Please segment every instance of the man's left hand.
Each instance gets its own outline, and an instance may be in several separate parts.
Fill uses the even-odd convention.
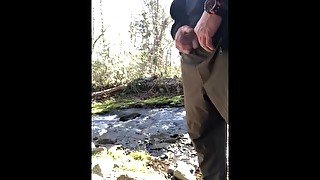
[[[199,43],[202,48],[209,52],[213,51],[214,49],[212,41],[212,37],[214,36],[218,29],[220,25],[222,20],[221,17],[215,14],[210,14],[204,11],[194,30],[197,36],[198,40]]]

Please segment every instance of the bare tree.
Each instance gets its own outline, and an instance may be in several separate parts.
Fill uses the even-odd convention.
[[[168,31],[168,25],[170,22],[170,18],[169,16],[159,2],[159,0],[143,0],[145,7],[140,15],[137,20],[133,21],[130,28],[132,33],[134,34],[130,36],[135,38],[139,37],[140,39],[138,47],[140,49],[144,59],[145,65],[148,64],[148,72],[153,74],[162,75],[161,68],[165,62],[163,58],[165,53],[165,47],[170,45],[166,43],[169,41],[164,41],[165,37],[165,32]],[[137,42],[136,38],[133,42]]]

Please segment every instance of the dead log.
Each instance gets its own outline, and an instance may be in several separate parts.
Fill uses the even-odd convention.
[[[97,92],[93,92],[92,95],[93,98],[98,96],[105,95],[109,96],[122,90],[126,87],[125,85],[121,85],[119,86],[105,90]]]

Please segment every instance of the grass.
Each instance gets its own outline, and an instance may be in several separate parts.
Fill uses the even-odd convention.
[[[123,150],[116,150],[116,148],[114,148],[107,150],[103,148],[102,148],[97,151],[98,152],[92,153],[92,158],[94,158],[104,160],[110,160],[117,164],[118,165],[113,168],[113,171],[124,171],[129,172],[127,171],[134,172],[144,172],[142,173],[150,172],[150,170],[148,167],[148,162],[152,159],[150,154],[148,152],[144,151],[133,151],[128,154],[125,154]],[[92,171],[96,174],[101,175],[101,170],[99,165],[97,165],[93,167]]]
[[[129,98],[125,98],[111,99],[107,100],[102,103],[93,103],[92,106],[92,114],[100,114],[107,113],[113,110],[117,109],[136,108],[157,107],[164,107],[168,106],[171,107],[182,106],[183,102],[183,97],[180,95],[171,97],[163,96],[148,99],[144,100]]]

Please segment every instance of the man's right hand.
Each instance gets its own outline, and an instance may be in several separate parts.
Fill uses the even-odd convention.
[[[176,34],[175,37],[175,44],[177,49],[182,53],[188,54],[190,53],[192,49],[196,49],[199,46],[198,39],[194,31],[190,26],[184,25],[178,29]]]

